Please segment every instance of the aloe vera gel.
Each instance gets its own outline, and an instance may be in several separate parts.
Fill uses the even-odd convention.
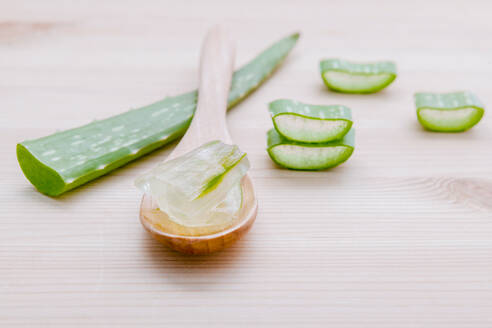
[[[156,220],[155,224],[166,227],[168,219],[180,226],[189,228],[218,227],[226,227],[232,223],[242,203],[241,180],[249,168],[249,162],[247,156],[237,146],[225,144],[219,141],[212,141],[180,157],[162,163],[149,172],[137,179],[135,183],[140,190],[151,196],[156,205],[155,210],[163,212],[168,216],[153,216]]]
[[[444,94],[430,93],[416,93],[414,97],[417,111],[417,117],[422,126],[429,130],[439,132],[461,132],[469,129],[478,123],[484,115],[484,107],[476,95],[470,92],[464,92],[442,93]]]

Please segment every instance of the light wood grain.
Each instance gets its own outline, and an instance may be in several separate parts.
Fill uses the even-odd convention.
[[[179,327],[281,326],[304,327],[403,327],[490,328],[492,324],[492,151],[492,120],[488,112],[478,125],[465,134],[438,134],[423,131],[417,123],[412,98],[414,91],[471,89],[489,108],[492,103],[492,42],[491,1],[243,1],[31,1],[0,1],[0,327],[140,326]],[[260,205],[257,221],[247,236],[226,251],[203,257],[188,257],[169,250],[152,239],[138,222],[139,192],[132,186],[135,177],[155,166],[173,149],[172,145],[56,200],[37,193],[24,178],[15,160],[15,142],[82,124],[197,87],[198,55],[205,29],[218,22],[224,23],[237,43],[237,66],[245,62],[268,44],[297,29],[303,33],[298,45],[274,77],[227,115],[232,138],[248,153]],[[265,132],[272,126],[265,104],[283,96],[311,103],[347,105],[353,109],[356,132],[356,149],[350,161],[327,172],[293,172],[275,168],[265,152]],[[394,84],[379,94],[363,96],[327,92],[318,73],[318,60],[331,56],[357,60],[393,59],[398,63],[399,75]]]

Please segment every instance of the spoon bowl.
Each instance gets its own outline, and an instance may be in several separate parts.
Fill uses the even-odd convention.
[[[202,254],[206,254],[221,250],[229,246],[242,237],[251,227],[255,220],[257,212],[257,202],[255,193],[251,179],[248,174],[241,180],[243,199],[243,203],[232,226],[222,231],[208,235],[196,236],[192,236],[180,235],[167,232],[156,226],[146,214],[153,209],[153,204],[152,197],[148,195],[143,196],[140,211],[140,220],[145,229],[158,241],[179,252],[196,255]]]

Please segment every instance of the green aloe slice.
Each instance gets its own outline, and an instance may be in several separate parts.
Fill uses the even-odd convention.
[[[324,82],[327,87],[335,91],[347,93],[373,93],[382,90],[394,81],[397,75],[395,62],[385,61],[370,63],[356,63],[338,59],[328,59],[320,62],[321,75]]]
[[[275,128],[280,135],[289,140],[308,143],[323,143],[342,138],[350,129],[352,125],[351,109],[342,105],[330,105],[326,106],[305,104],[294,100],[281,99],[273,101],[269,105],[269,109]]]
[[[463,91],[461,92],[445,93],[441,94],[433,93],[416,93],[414,97],[417,110],[417,117],[422,126],[431,131],[446,132],[461,132],[469,129],[478,123],[484,115],[484,107],[476,95],[470,92]]]
[[[320,170],[330,168],[338,165],[344,162],[353,154],[355,134],[353,127],[342,139],[320,144],[313,144],[293,142],[282,137],[274,128],[267,132],[267,151],[272,160],[279,165],[290,169],[301,170]]]
[[[17,145],[17,157],[21,168],[28,180],[42,193],[53,196],[59,195],[107,173],[160,147],[182,136],[188,128],[196,108],[197,90],[182,95],[166,98],[156,103],[76,128],[34,140],[23,141]],[[299,34],[293,34],[277,42],[234,73],[229,98],[229,108],[235,105],[257,88],[273,73],[297,42]]]
[[[171,219],[177,223],[189,227],[222,224],[233,220],[233,216],[240,207],[242,195],[239,185],[242,178],[249,168],[249,162],[245,153],[240,150],[238,146],[225,144],[219,141],[213,141],[203,145],[184,155],[175,159],[163,162],[149,172],[138,178],[135,183],[138,188],[152,196],[159,206],[160,210],[168,214]]]

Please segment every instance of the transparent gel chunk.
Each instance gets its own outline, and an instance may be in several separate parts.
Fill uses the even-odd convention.
[[[235,214],[241,206],[242,196],[240,181],[249,168],[249,162],[245,154],[237,146],[225,144],[219,141],[212,141],[178,158],[162,163],[146,174],[138,178],[135,183],[137,187],[147,194],[151,195],[161,211],[165,212],[172,221],[185,226],[193,227],[222,224],[233,219]]]

